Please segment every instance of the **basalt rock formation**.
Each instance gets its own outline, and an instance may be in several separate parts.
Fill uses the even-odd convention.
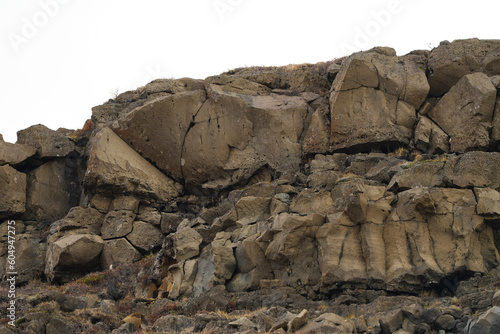
[[[7,240],[8,221],[16,221],[18,283],[25,284],[36,278],[63,285],[92,272],[129,268],[154,253],[135,288],[125,292],[107,285],[108,298],[121,301],[126,295],[156,303],[183,303],[184,316],[165,315],[142,327],[158,331],[180,330],[203,331],[213,319],[190,328],[188,316],[198,309],[213,310],[221,297],[224,308],[237,306],[227,296],[235,296],[250,309],[269,307],[258,318],[238,317],[219,324],[222,332],[295,332],[420,333],[473,331],[482,323],[494,328],[500,310],[491,308],[481,321],[474,320],[469,311],[485,311],[499,301],[493,297],[494,284],[500,279],[500,41],[471,39],[444,43],[431,51],[415,51],[399,57],[392,48],[379,47],[327,63],[269,68],[242,68],[205,79],[158,79],[137,90],[126,92],[92,110],[92,118],[81,131],[51,130],[40,124],[19,132],[16,145],[0,141],[0,216],[3,241]],[[448,299],[424,310],[418,295],[427,290]],[[314,318],[303,308],[329,299],[336,307],[328,312],[317,309]],[[142,319],[135,312],[116,332],[139,329]],[[2,248],[0,272],[5,275],[8,251]],[[289,296],[296,295],[291,312],[285,313]],[[356,315],[346,320],[350,304],[357,305]],[[370,313],[370,305],[377,305],[379,313]]]

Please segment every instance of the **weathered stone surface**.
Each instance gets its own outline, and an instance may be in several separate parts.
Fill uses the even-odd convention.
[[[160,230],[148,223],[140,221],[135,221],[133,224],[133,228],[131,233],[126,236],[127,240],[134,246],[145,253],[148,253],[162,244],[163,236]]]
[[[0,166],[0,218],[4,218],[13,215],[25,212],[26,208],[26,175],[7,165],[8,166]]]
[[[135,195],[146,198],[151,198],[160,201],[167,201],[172,198],[177,196],[182,189],[182,187],[164,175],[132,149],[115,134],[109,128],[105,128],[95,136],[84,181],[87,191],[102,192],[112,194],[116,192]]]
[[[29,145],[36,148],[37,155],[41,158],[46,158],[65,157],[75,149],[75,145],[66,137],[56,131],[50,129],[43,125],[39,124],[17,132],[17,144],[22,144]]]
[[[479,316],[478,318],[473,320],[469,322],[463,332],[465,334],[485,333],[488,334],[496,333],[500,331],[500,307],[495,306],[491,308],[487,311]]]
[[[308,284],[313,285],[319,283],[320,275],[317,258],[318,258],[317,251],[314,240],[316,233],[324,221],[324,216],[317,214],[312,214],[305,216],[293,215],[286,213],[282,213],[276,217],[271,230],[275,233],[265,252],[266,257],[273,270],[275,279],[280,279],[295,287],[299,279],[302,284]]]
[[[131,211],[123,210],[118,211],[112,211],[107,214],[104,219],[101,230],[101,234],[103,239],[109,239],[123,237],[127,235],[132,231],[133,227],[133,223],[135,219],[136,215]]]
[[[500,189],[500,175],[497,167],[500,166],[500,153],[494,152],[480,152],[474,151],[458,156],[448,157],[445,166],[445,175],[444,179],[446,183],[462,188],[478,187],[483,188],[490,188],[498,190]]]
[[[418,65],[419,61],[413,58],[400,58],[375,52],[363,52],[352,55],[343,62],[342,67],[333,84],[330,98],[331,114],[331,144],[333,149],[344,149],[349,147],[372,146],[384,143],[400,143],[404,145],[408,144],[412,135],[413,125],[416,120],[415,109],[423,103],[429,89],[424,70]]]
[[[466,40],[457,40],[451,43],[443,44],[432,50],[428,60],[430,75],[428,80],[431,87],[430,94],[434,96],[440,96],[444,94],[464,76],[470,73],[480,71],[485,73],[489,76],[500,74],[499,53],[500,42],[497,40],[488,40],[468,39]]]
[[[80,198],[80,183],[82,170],[78,167],[66,163],[65,159],[56,159],[44,164],[28,174],[27,183],[27,188],[26,219],[41,221],[49,223],[59,219],[65,216],[69,209],[78,205]]]
[[[248,178],[260,168],[266,165],[282,173],[297,171],[300,162],[301,148],[299,140],[303,130],[303,122],[309,110],[309,106],[303,98],[293,96],[271,95],[241,95],[228,92],[218,93],[211,89],[210,94],[211,98],[200,110],[194,121],[194,125],[186,136],[182,156],[184,160],[184,176],[187,182],[198,184],[205,183],[204,187],[217,188],[233,184],[243,179]]]
[[[414,141],[417,149],[426,152],[433,154],[438,154],[445,153],[449,152],[449,136],[442,129],[426,116],[421,116],[417,125],[415,129],[414,136]]]
[[[246,196],[241,198],[236,204],[235,206],[237,223],[244,225],[247,225],[259,221],[267,219],[269,215],[269,209],[271,201],[271,198],[263,197]]]
[[[209,290],[215,286],[220,285],[224,285],[232,276],[236,267],[236,261],[234,257],[232,247],[222,244],[216,240],[210,245],[204,248],[198,260],[198,271],[193,286],[193,290],[194,296],[198,296],[205,291]]]
[[[33,146],[21,144],[14,144],[5,142],[1,136],[0,139],[0,165],[8,164],[11,165],[16,165],[24,161],[28,158],[34,156],[37,150]]]
[[[206,95],[204,90],[189,91],[154,100],[132,111],[113,126],[113,130],[138,153],[154,162],[157,167],[167,172],[177,180],[183,177],[181,160],[183,147],[187,133],[194,124],[196,115],[205,101]]]
[[[330,112],[328,105],[324,104],[319,107],[312,115],[310,124],[305,133],[303,144],[303,151],[307,153],[325,153],[330,151],[330,137],[331,127],[329,114]]]
[[[463,77],[446,93],[432,110],[427,115],[442,128],[450,137],[450,150],[453,152],[464,152],[472,150],[483,150],[489,147],[490,143],[489,133],[495,104],[496,94],[496,89],[491,83],[488,77],[483,73],[474,73]]]
[[[445,162],[440,159],[435,159],[435,160],[411,162],[404,165],[402,170],[393,176],[387,188],[393,191],[395,190],[399,191],[406,190],[417,187],[429,187],[443,186],[444,170]]]
[[[124,238],[117,239],[104,241],[104,244],[101,257],[102,269],[109,269],[111,265],[114,269],[115,268],[121,265],[128,264],[138,261],[141,257],[141,253],[136,249]]]
[[[81,269],[90,264],[96,259],[103,249],[103,241],[101,237],[94,235],[83,234],[81,235],[72,235],[66,236],[49,245],[47,250],[46,259],[45,273],[50,280],[54,279],[56,275],[56,271],[65,267],[69,268],[77,266]]]
[[[474,192],[477,199],[477,213],[481,215],[492,216],[500,216],[500,194],[498,191],[488,188],[474,188]]]
[[[235,274],[227,286],[229,291],[245,291],[259,288],[261,280],[274,278],[273,277],[272,269],[268,262],[262,249],[254,239],[256,236],[244,239],[236,248],[234,252],[237,266]]]
[[[174,239],[175,251],[175,259],[178,261],[182,261],[193,257],[199,254],[200,250],[200,245],[203,239],[201,235],[192,228],[186,228],[179,231],[173,235]]]
[[[139,211],[137,216],[137,220],[152,224],[154,226],[160,227],[162,216],[160,212],[155,208],[147,206],[140,206]]]
[[[95,209],[91,208],[86,208],[78,206],[78,207],[71,208],[67,215],[62,219],[51,224],[49,230],[50,234],[47,240],[49,244],[63,236],[71,234],[93,234],[100,235],[102,226],[104,215]]]

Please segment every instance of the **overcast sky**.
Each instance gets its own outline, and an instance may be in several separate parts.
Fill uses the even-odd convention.
[[[400,55],[416,49],[429,49],[438,45],[440,41],[476,37],[486,39],[498,38],[498,3],[484,0],[469,1],[383,0],[336,1],[332,0],[177,0],[1,0],[0,11],[1,60],[0,65],[0,131],[6,141],[15,142],[17,130],[41,123],[51,128],[80,128],[91,115],[91,108],[108,100],[116,89],[122,92],[139,87],[157,78],[172,78],[189,77],[202,79],[237,67],[256,65],[281,65],[325,61],[375,46],[392,46]]]

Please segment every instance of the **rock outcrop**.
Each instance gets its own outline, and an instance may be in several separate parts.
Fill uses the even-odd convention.
[[[495,293],[500,275],[500,111],[499,107],[500,65],[499,42],[472,39],[443,43],[431,52],[417,51],[398,57],[392,48],[379,47],[327,63],[269,68],[238,69],[202,80],[186,79],[159,79],[137,90],[126,92],[92,110],[92,119],[80,130],[51,130],[40,124],[19,132],[17,144],[5,143],[0,136],[0,238],[6,246],[13,221],[16,227],[15,256],[7,246],[0,250],[0,275],[7,275],[9,261],[16,258],[18,283],[27,285],[26,296],[37,279],[62,285],[42,295],[21,298],[37,312],[24,312],[19,323],[24,332],[112,331],[116,333],[138,330],[232,333],[239,332],[446,333],[496,331],[500,295]],[[73,321],[77,318],[89,322],[84,326]],[[133,314],[134,322],[122,320]],[[74,319],[64,315],[74,311]]]

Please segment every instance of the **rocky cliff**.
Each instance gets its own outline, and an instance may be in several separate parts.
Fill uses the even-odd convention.
[[[142,322],[143,331],[247,332],[396,333],[476,332],[479,314],[500,303],[500,296],[493,295],[500,277],[500,41],[471,39],[442,43],[437,49],[398,56],[392,48],[379,47],[327,63],[238,69],[202,80],[187,79],[158,79],[134,91],[125,92],[92,110],[92,117],[81,130],[51,130],[40,124],[19,132],[16,145],[0,141],[0,216],[3,242],[6,246],[10,220],[16,222],[16,268],[23,304],[38,311],[21,316],[17,328],[34,334],[83,330],[108,332],[119,326],[115,318],[136,311],[116,332],[135,331]],[[62,288],[65,293],[90,282],[97,300],[77,294],[81,307],[52,291]],[[500,310],[493,308],[484,315],[493,331],[500,318]],[[0,252],[0,272],[6,276],[9,254],[6,247]],[[56,323],[43,317],[43,306],[60,315]],[[107,322],[94,315],[86,317],[81,309],[114,318]],[[44,286],[43,296],[29,297],[34,286]],[[115,308],[131,300],[134,304],[124,311]],[[78,314],[79,320],[67,320],[67,312]]]

